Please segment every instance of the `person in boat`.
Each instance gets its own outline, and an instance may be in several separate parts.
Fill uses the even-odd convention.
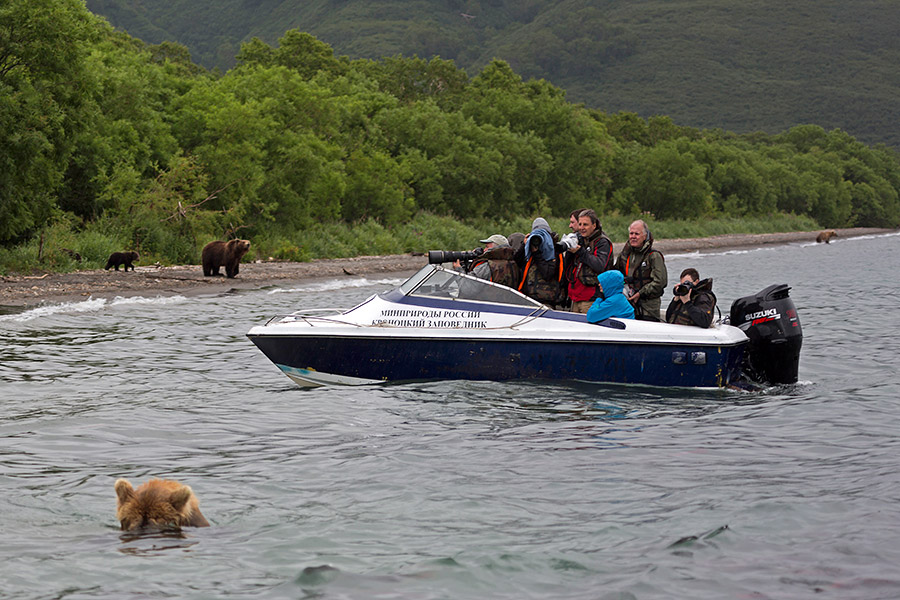
[[[712,279],[708,278],[701,281],[698,270],[691,268],[687,268],[681,273],[680,282],[673,289],[674,297],[667,308],[666,315],[666,322],[671,323],[689,325],[705,328],[710,327],[714,319],[717,300],[712,290]]]
[[[485,243],[484,252],[471,262],[466,272],[476,277],[514,288],[518,285],[520,273],[515,258],[515,250],[511,247],[507,238],[500,234],[495,234],[480,242]]]
[[[579,233],[575,245],[567,248],[567,252],[571,255],[565,271],[568,295],[572,304],[571,311],[585,314],[599,295],[597,287],[599,274],[613,268],[613,250],[612,243],[604,233],[596,213],[591,208],[581,212],[578,218]]]
[[[579,228],[578,219],[581,213],[589,209],[586,208],[580,208],[570,212],[569,225],[569,232],[562,236],[559,242],[566,246],[566,249],[577,245],[577,237],[579,234]],[[575,257],[570,253],[566,252],[564,255],[564,272],[568,272],[568,268]],[[568,286],[566,283],[566,291],[568,291]]]
[[[485,246],[473,249],[473,252],[478,253],[479,257],[464,264],[458,260],[453,262],[453,269],[460,272],[473,274],[474,269],[485,261],[479,258],[484,251],[497,247],[502,247],[509,246],[509,242],[507,238],[501,234],[494,234],[483,240],[478,240]],[[482,269],[480,272],[483,274],[486,272]]]
[[[563,247],[559,246],[558,236],[552,231],[548,223],[544,218],[538,217],[533,221],[532,230],[526,238],[522,247],[515,254],[516,261],[521,273],[520,281],[514,287],[526,295],[554,309],[565,303],[565,289],[562,266],[563,256]]]
[[[591,323],[597,323],[609,318],[634,319],[635,315],[633,307],[624,294],[624,275],[618,270],[608,270],[598,275],[598,291],[600,295],[592,304],[586,315],[587,321]]]
[[[661,297],[667,284],[667,271],[663,254],[653,247],[653,237],[644,220],[636,220],[629,226],[628,239],[616,261],[616,268],[624,274],[626,283],[630,288],[626,288],[626,296],[635,308],[636,318],[640,320],[661,321]]]
[[[580,208],[575,210],[570,213],[569,225],[570,233],[576,235],[580,232],[579,227],[578,220],[581,213],[589,209],[586,208]]]
[[[511,248],[516,252],[524,246],[524,243],[527,236],[523,233],[519,232],[515,232],[508,236],[508,241]]]

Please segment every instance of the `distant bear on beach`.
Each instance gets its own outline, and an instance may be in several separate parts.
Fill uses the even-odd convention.
[[[127,479],[117,479],[114,485],[117,497],[117,507],[116,516],[123,531],[131,531],[147,527],[154,528],[163,528],[188,526],[199,527],[208,527],[209,523],[199,510],[199,502],[190,487],[171,480],[151,479],[135,489]]]
[[[838,234],[833,230],[825,230],[818,234],[816,241],[818,243],[830,243],[830,239],[834,237],[838,237]]]
[[[124,269],[127,273],[129,266],[133,272],[135,268],[133,262],[136,262],[139,258],[138,252],[130,251],[132,252],[113,252],[109,257],[105,269],[107,270],[114,266],[116,271],[118,271],[120,265],[124,265]]]
[[[226,277],[233,278],[239,273],[239,265],[242,257],[250,249],[250,241],[242,239],[235,239],[227,241],[214,241],[207,244],[202,251],[202,263],[204,276],[220,276],[219,268],[225,266]]]

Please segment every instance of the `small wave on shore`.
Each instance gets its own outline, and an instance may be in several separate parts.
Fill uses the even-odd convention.
[[[320,292],[333,291],[342,289],[367,287],[374,286],[387,286],[394,287],[399,285],[404,282],[407,278],[388,278],[372,280],[362,277],[358,279],[331,279],[324,281],[310,283],[288,288],[278,288],[268,291],[269,294],[306,292]]]
[[[175,304],[188,300],[185,296],[175,295],[177,296],[167,296],[145,297],[141,296],[125,297],[118,296],[112,299],[100,298],[90,298],[80,301],[43,304],[20,312],[8,314],[0,314],[0,322],[25,322],[58,314],[71,314],[97,312],[103,309],[124,305],[147,304],[159,305]]]

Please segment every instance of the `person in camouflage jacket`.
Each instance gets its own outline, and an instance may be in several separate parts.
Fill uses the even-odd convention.
[[[667,272],[664,257],[658,250],[653,249],[653,237],[644,220],[636,220],[629,226],[629,238],[616,260],[615,267],[624,274],[626,285],[626,296],[635,308],[636,318],[642,320],[661,321],[661,297],[667,284]]]

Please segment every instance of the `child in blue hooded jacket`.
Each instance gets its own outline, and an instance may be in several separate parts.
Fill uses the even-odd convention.
[[[596,323],[609,318],[634,319],[635,315],[633,306],[623,293],[624,283],[624,276],[621,271],[615,270],[603,271],[598,276],[598,293],[602,294],[594,302],[589,309],[586,316],[589,323]]]

